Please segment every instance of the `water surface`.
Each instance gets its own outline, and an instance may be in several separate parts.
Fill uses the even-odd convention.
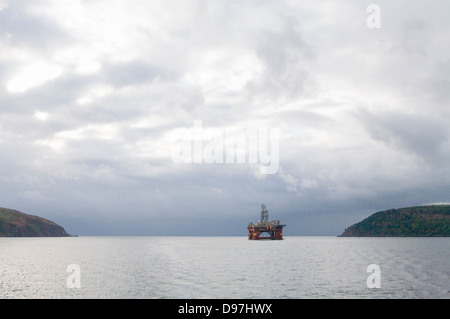
[[[287,237],[282,241],[250,241],[245,237],[70,237],[66,238],[0,238],[0,298],[275,298],[279,299],[296,298],[450,298],[450,238],[349,238],[327,237]],[[376,264],[380,267],[380,288],[367,288],[367,265]],[[75,274],[67,272],[67,267],[72,264],[79,265],[80,288],[68,288],[67,279]]]

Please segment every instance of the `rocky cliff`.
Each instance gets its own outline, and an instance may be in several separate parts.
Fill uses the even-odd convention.
[[[66,237],[70,236],[62,227],[53,222],[43,218],[23,213],[12,209],[0,208],[0,237]]]
[[[341,235],[341,237],[450,237],[450,205],[429,205],[423,206],[393,209],[377,212],[362,221],[347,228]]]

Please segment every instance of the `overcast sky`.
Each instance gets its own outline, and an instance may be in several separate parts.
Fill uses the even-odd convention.
[[[367,8],[373,2],[356,0],[284,1],[276,0],[64,0],[0,0],[0,206],[52,219],[73,235],[247,235],[247,222],[259,220],[261,203],[266,204],[271,218],[286,224],[285,235],[339,235],[348,226],[379,210],[450,201],[450,4],[447,0],[377,1],[380,15]],[[276,172],[264,175],[261,168],[268,165],[259,155],[257,162],[233,163],[176,161],[173,155],[184,141],[189,140],[195,124],[202,123],[202,131],[226,132],[231,128],[235,130],[277,132],[267,153],[276,165]]]

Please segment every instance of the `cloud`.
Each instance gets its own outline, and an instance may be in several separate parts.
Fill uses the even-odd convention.
[[[132,234],[134,229],[141,234],[165,234],[161,225],[172,225],[171,234],[186,234],[186,226],[204,225],[203,234],[241,234],[247,222],[257,216],[260,203],[264,202],[275,215],[289,225],[310,225],[308,229],[302,226],[291,233],[324,234],[322,225],[334,225],[326,231],[337,235],[355,218],[383,208],[448,200],[450,141],[446,120],[448,116],[449,24],[447,20],[448,3],[438,0],[432,7],[421,1],[380,2],[382,28],[374,30],[366,27],[366,5],[356,1],[291,2],[285,1],[136,1],[131,5],[123,0],[69,1],[44,0],[31,3],[26,1],[0,2],[0,148],[0,204],[66,222],[67,230],[80,234]],[[171,156],[180,133],[192,128],[195,120],[202,120],[205,128],[221,130],[228,128],[278,128],[280,133],[279,148],[280,169],[276,174],[261,176],[257,164],[176,164]],[[232,225],[232,230],[220,228],[223,224]],[[106,218],[110,221],[107,226],[101,224]]]
[[[8,7],[8,3],[4,0],[1,0],[3,1],[0,1],[0,11],[1,11]]]
[[[365,114],[364,123],[365,121],[368,130],[373,138],[384,143],[389,147],[397,148],[401,151],[409,152],[416,155],[433,164],[445,165],[445,159],[447,154],[443,153],[443,147],[450,137],[448,127],[445,120],[432,113],[421,113],[413,114],[394,112],[383,112],[380,114]]]
[[[13,77],[7,84],[7,90],[14,93],[22,93],[28,90],[33,87],[41,85],[46,82],[54,79],[58,77],[61,73],[61,68],[57,66],[53,66],[48,64],[42,63],[34,63],[24,67],[23,69],[18,71],[18,74]]]
[[[273,101],[273,98],[285,98],[289,100],[300,97],[305,93],[310,76],[309,64],[313,57],[312,50],[306,42],[302,39],[299,24],[296,18],[287,14],[286,16],[281,19],[281,30],[264,32],[260,35],[260,39],[256,49],[257,54],[262,64],[262,71],[258,78],[248,83],[249,95],[253,98],[260,99],[269,98],[269,101]]]

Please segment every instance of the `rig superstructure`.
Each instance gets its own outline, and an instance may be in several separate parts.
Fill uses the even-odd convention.
[[[265,205],[263,203],[261,206],[261,219],[255,224],[250,222],[247,229],[248,229],[249,240],[259,240],[263,239],[278,240],[283,240],[282,229],[287,225],[281,225],[279,220],[269,220],[269,213]]]

